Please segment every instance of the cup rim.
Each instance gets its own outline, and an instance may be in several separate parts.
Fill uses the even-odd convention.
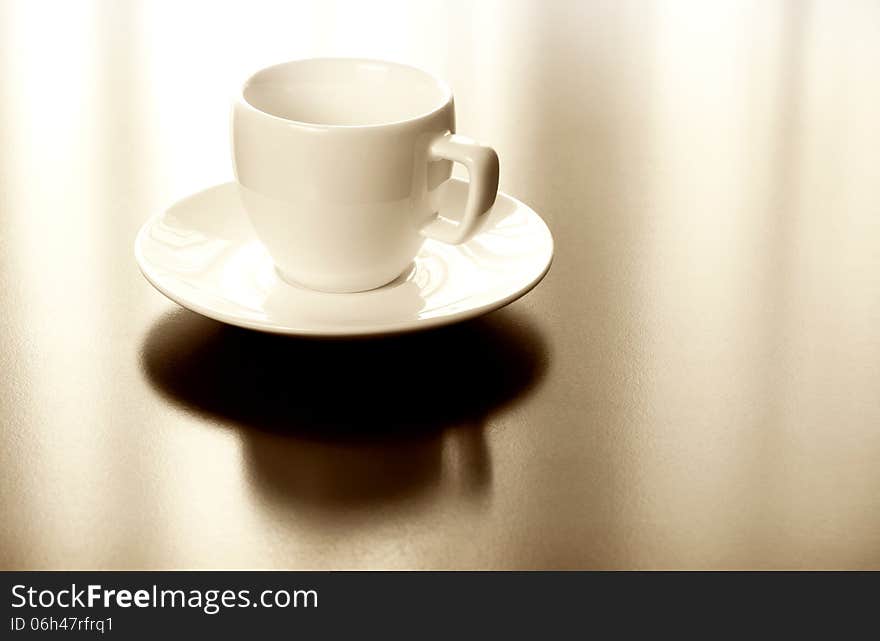
[[[274,64],[257,70],[249,75],[239,89],[237,98],[239,103],[261,115],[284,123],[307,128],[325,130],[346,130],[375,129],[398,126],[418,122],[431,117],[446,108],[453,100],[452,88],[442,79],[418,67],[402,63],[380,59],[352,57],[322,57],[300,58]],[[315,62],[334,62],[375,64],[404,69],[415,72],[427,78],[439,88],[444,98],[433,108],[425,112],[406,118],[394,121],[353,125],[341,124],[319,123],[297,120],[276,115],[258,107],[249,101],[245,95],[246,90],[252,81],[258,74],[295,64]]]

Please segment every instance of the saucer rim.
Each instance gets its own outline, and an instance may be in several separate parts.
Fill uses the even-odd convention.
[[[155,289],[170,300],[184,308],[222,323],[271,334],[312,338],[350,338],[392,336],[441,327],[462,322],[490,313],[508,305],[526,295],[542,281],[549,271],[555,255],[555,242],[552,233],[544,220],[534,209],[499,189],[498,195],[509,199],[522,206],[543,225],[550,243],[546,263],[532,280],[512,293],[485,304],[450,314],[394,323],[377,324],[354,329],[341,327],[323,329],[298,327],[274,323],[265,323],[228,315],[190,300],[183,299],[162,285],[160,275],[150,272],[151,264],[144,256],[142,247],[146,233],[158,221],[164,217],[169,208],[151,216],[140,228],[135,238],[134,247],[135,258],[140,272]],[[229,183],[218,183],[176,200],[174,204],[195,198],[203,193]],[[461,182],[467,182],[461,179],[452,178]],[[344,293],[333,295],[348,296]]]

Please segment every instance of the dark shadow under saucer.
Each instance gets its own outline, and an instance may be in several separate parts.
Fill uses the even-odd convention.
[[[180,309],[161,317],[146,335],[141,354],[142,371],[152,387],[171,402],[241,432],[244,458],[255,490],[276,503],[319,511],[327,517],[339,510],[359,510],[388,500],[423,499],[453,475],[463,496],[480,497],[492,488],[491,453],[484,434],[487,417],[530,393],[543,377],[548,361],[547,347],[535,328],[521,316],[506,310],[450,327],[389,338],[350,340],[312,340],[266,334],[228,326]]]

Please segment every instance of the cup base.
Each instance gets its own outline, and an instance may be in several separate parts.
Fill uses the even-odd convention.
[[[286,274],[275,264],[275,272],[282,281],[288,285],[307,290],[333,294],[348,294],[372,291],[378,289],[404,281],[411,275],[415,268],[415,263],[411,262],[403,271],[393,278],[381,284],[364,288],[333,288],[324,286],[320,287],[306,284]]]

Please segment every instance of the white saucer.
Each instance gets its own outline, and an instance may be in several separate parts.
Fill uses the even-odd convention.
[[[532,289],[547,274],[553,254],[553,239],[543,220],[528,206],[501,192],[478,233],[469,241],[456,247],[428,239],[409,269],[392,283],[371,291],[349,294],[324,293],[289,284],[279,277],[268,254],[256,238],[242,208],[235,183],[226,183],[192,195],[149,220],[140,230],[135,243],[135,255],[142,273],[162,294],[190,310],[225,323],[274,333],[314,336],[359,336],[392,334],[445,325],[481,315],[512,302]],[[446,183],[440,214],[455,219],[454,212],[463,211],[468,183],[453,179]]]

